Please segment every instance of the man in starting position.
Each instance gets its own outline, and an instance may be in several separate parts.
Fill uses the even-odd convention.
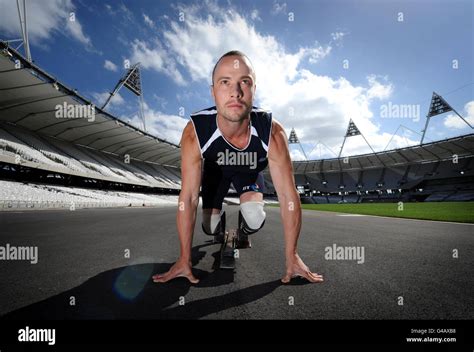
[[[180,257],[167,273],[153,275],[154,282],[166,282],[177,277],[185,277],[192,283],[199,283],[198,279],[193,275],[191,267],[191,250],[200,190],[202,185],[203,231],[210,236],[218,235],[225,227],[225,214],[222,210],[222,203],[232,183],[240,198],[238,246],[246,248],[249,244],[247,236],[256,232],[263,227],[266,214],[264,210],[263,193],[264,182],[262,172],[268,165],[278,197],[285,239],[286,272],[282,279],[282,283],[288,283],[292,277],[301,276],[312,282],[323,282],[322,276],[311,272],[297,253],[297,242],[301,227],[301,211],[299,195],[296,190],[286,134],[281,124],[273,119],[271,113],[253,106],[256,76],[252,64],[246,55],[238,51],[230,51],[222,56],[217,62],[213,70],[211,92],[216,106],[194,113],[183,131],[181,142],[181,171],[182,183],[177,214],[177,225],[180,243]]]

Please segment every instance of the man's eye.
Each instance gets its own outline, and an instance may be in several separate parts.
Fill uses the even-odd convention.
[[[221,80],[220,83],[222,85],[226,85],[230,82],[227,80]]]
[[[247,79],[246,79],[242,81],[245,85],[250,85],[251,83],[251,81]]]

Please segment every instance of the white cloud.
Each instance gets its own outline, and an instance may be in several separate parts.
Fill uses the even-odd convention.
[[[255,21],[262,21],[262,20],[259,16],[259,11],[256,9],[252,10],[251,13],[250,18]]]
[[[333,44],[339,47],[342,46],[342,42],[344,37],[348,35],[348,33],[346,32],[339,31],[335,32],[332,32],[331,35],[332,41],[331,39],[331,44]]]
[[[123,19],[130,23],[134,23],[134,16],[133,12],[126,7],[124,3],[123,3],[119,6],[118,10],[121,12]]]
[[[304,155],[300,147],[295,144],[291,144],[289,145],[290,149],[290,156],[292,160],[305,160],[305,153]],[[305,149],[306,157],[307,155],[309,159],[309,157],[306,152],[306,150]]]
[[[67,33],[73,38],[90,48],[92,44],[90,38],[84,33],[74,6],[71,0],[51,0],[49,1],[31,1],[27,2],[28,27],[28,33],[31,45],[40,44],[40,42],[50,39],[52,36],[61,33]],[[21,37],[17,6],[16,1],[6,0],[0,0],[0,6],[2,14],[2,19],[0,22],[0,29],[7,34],[15,36],[15,39]],[[70,21],[70,14],[74,12],[75,21]]]
[[[118,5],[117,6],[117,2],[115,2],[113,6],[109,4],[104,4],[107,13],[112,16],[116,16],[121,17],[120,21],[125,24],[130,25],[134,25],[136,21],[135,22],[135,17],[133,13],[123,2]]]
[[[118,69],[117,65],[112,62],[108,60],[105,60],[104,64],[104,68],[111,71],[116,72],[118,71]]]
[[[368,97],[371,99],[373,98],[384,99],[388,98],[393,92],[393,85],[390,83],[386,85],[384,85],[377,80],[377,76],[375,75],[368,75],[367,78],[370,87],[368,91],[367,92]],[[385,81],[387,81],[387,78],[384,78]]]
[[[285,3],[279,4],[281,3],[275,2],[274,1],[273,7],[271,13],[275,15],[281,13],[282,13],[286,14],[287,8],[287,4]]]
[[[171,22],[170,30],[164,31],[165,45],[158,44],[154,50],[160,51],[160,56],[167,56],[160,48],[166,47],[168,51],[168,57],[175,57],[178,64],[185,67],[194,82],[206,79],[210,82],[211,72],[215,62],[222,54],[230,50],[239,49],[248,53],[257,70],[267,71],[276,64],[286,79],[293,79],[297,73],[296,69],[302,59],[307,57],[313,63],[319,60],[330,52],[330,48],[322,46],[316,43],[315,47],[301,48],[296,54],[287,54],[284,49],[273,36],[262,36],[256,32],[254,27],[248,24],[246,20],[234,11],[225,11],[208,16],[205,20],[195,14],[198,10],[194,9],[186,11],[186,21],[182,23]],[[261,52],[265,52],[267,56],[263,57]],[[143,46],[141,52],[147,52]],[[262,60],[253,60],[260,56]],[[169,69],[175,70],[176,66]]]
[[[323,47],[316,42],[315,47],[310,48],[306,48],[304,51],[305,54],[308,55],[308,61],[313,64],[317,63],[318,62],[325,57],[331,53],[332,47],[330,46]]]
[[[209,99],[212,99],[209,91],[204,91],[206,92],[201,91],[191,90],[178,90],[180,91],[176,94],[176,98],[177,102],[189,104],[190,103],[197,104],[195,103],[205,104],[209,104]]]
[[[72,37],[89,47],[92,44],[90,38],[83,33],[81,24],[76,16],[77,15],[71,16],[71,13],[68,18],[66,27],[68,32],[72,35]]]
[[[340,40],[344,37],[345,33],[341,32],[335,32],[331,33],[331,36],[334,41]]]
[[[92,95],[96,102],[96,106],[101,107],[106,101],[109,98],[110,94],[109,92],[100,92],[102,93],[94,92],[96,93],[92,93]],[[106,107],[106,109],[109,109],[116,106],[122,106],[125,102],[124,98],[119,94],[121,93],[116,93],[112,98]]]
[[[469,127],[460,117],[454,114],[449,114],[443,121],[445,127],[452,129],[461,129]],[[461,114],[465,120],[467,120],[471,126],[474,126],[474,101],[469,101],[471,102],[466,103],[464,107],[464,114]]]
[[[160,106],[163,110],[165,110],[168,104],[168,100],[164,98],[157,95],[158,94],[153,93],[153,97],[155,100]]]
[[[179,145],[182,133],[189,119],[177,115],[167,114],[152,108],[144,101],[144,110],[146,127],[147,133],[148,133],[166,141]],[[130,115],[121,114],[120,119],[142,130],[143,130],[143,122],[139,115],[138,110],[137,110]],[[165,100],[154,95],[154,98],[161,100],[167,104]]]
[[[189,119],[174,115],[165,114],[159,111],[154,110],[145,103],[144,111],[146,119],[147,132],[169,142],[176,144],[179,144],[181,137],[183,131]],[[142,125],[141,121],[136,123],[140,126]]]
[[[145,14],[143,14],[144,21],[150,28],[154,28],[154,23],[150,18],[150,17]]]
[[[168,54],[158,41],[153,49],[149,45],[143,41],[135,39],[132,45],[132,52],[131,63],[141,62],[141,68],[154,70],[158,72],[163,73],[169,76],[179,85],[185,86],[187,84],[176,66],[176,62]]]
[[[261,95],[262,105],[272,109],[275,117],[283,123],[288,133],[293,126],[300,140],[313,146],[319,141],[322,141],[332,149],[338,152],[350,118],[352,118],[358,127],[376,150],[382,150],[392,135],[385,133],[380,133],[377,125],[372,121],[373,115],[370,109],[370,103],[372,96],[368,93],[370,88],[353,85],[343,77],[335,79],[325,76],[318,76],[306,70],[301,70],[299,78],[292,83],[271,83],[273,89]],[[342,156],[357,153],[366,153],[371,151],[361,136],[351,137],[344,147]],[[329,151],[323,150],[325,157],[335,157]]]
[[[257,78],[257,102],[260,106],[270,109],[274,112],[273,116],[285,126],[287,133],[294,127],[301,141],[313,146],[319,139],[338,152],[349,120],[351,117],[376,150],[383,150],[391,137],[390,133],[381,133],[370,108],[372,100],[389,98],[393,91],[393,86],[386,78],[375,75],[368,75],[366,85],[355,85],[343,77],[334,78],[317,74],[308,69],[307,63],[314,64],[324,58],[330,57],[331,45],[322,45],[317,42],[311,47],[302,47],[292,52],[285,48],[274,36],[260,34],[250,22],[231,8],[221,9],[214,3],[178,8],[186,14],[186,21],[180,22],[170,21],[169,29],[163,32],[163,41],[154,40],[151,44],[136,40],[133,45],[136,60],[144,62],[147,67],[169,75],[180,85],[184,80],[181,72],[188,74],[192,81],[209,83],[212,69],[217,59],[225,52],[236,49],[241,50],[249,56],[256,70]],[[344,148],[343,155],[371,152],[361,136],[351,138]],[[391,147],[406,146],[406,141],[395,137]],[[280,10],[285,5],[278,5]],[[326,156],[334,157],[333,153]]]

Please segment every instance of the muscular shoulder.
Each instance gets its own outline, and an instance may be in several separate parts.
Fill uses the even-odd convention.
[[[200,159],[201,157],[200,149],[192,121],[189,121],[185,127],[183,131],[180,143],[182,159]]]
[[[272,119],[272,123],[271,136],[272,143],[275,142],[281,144],[283,141],[285,145],[286,143],[286,134],[284,129],[281,123],[274,119]]]
[[[281,134],[282,130],[284,133],[284,129],[282,125],[282,124],[273,118],[272,121],[272,138],[277,135],[280,134]]]
[[[286,134],[282,124],[274,119],[272,121],[272,125],[271,140],[269,148],[269,159],[279,159],[285,156],[288,151],[288,147]]]
[[[193,143],[196,138],[196,134],[194,130],[194,126],[191,120],[186,124],[186,125],[183,131],[181,140],[180,145],[181,145],[188,142]]]

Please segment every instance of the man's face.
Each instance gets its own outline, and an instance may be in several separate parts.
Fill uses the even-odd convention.
[[[245,119],[251,113],[255,91],[255,75],[252,68],[245,58],[238,56],[230,56],[222,58],[216,68],[213,79],[213,84],[211,91],[213,97],[219,114],[227,120],[235,122]]]

